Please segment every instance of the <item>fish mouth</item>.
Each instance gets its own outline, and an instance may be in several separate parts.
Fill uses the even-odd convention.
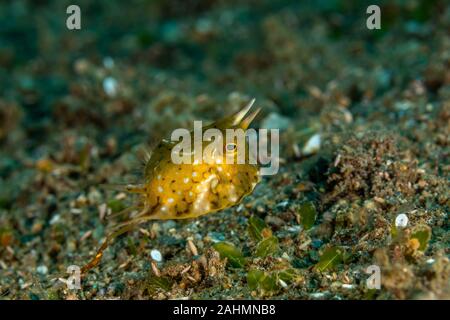
[[[247,115],[248,111],[249,112],[253,105],[256,99],[254,97],[245,107],[234,115],[234,118],[233,125],[238,126],[239,126],[244,129],[247,129],[251,123],[258,114],[260,112],[261,108],[259,108]]]

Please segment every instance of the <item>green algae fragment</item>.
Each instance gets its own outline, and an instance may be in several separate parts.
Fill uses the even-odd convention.
[[[227,258],[229,265],[236,268],[240,268],[244,267],[246,261],[241,251],[232,244],[227,242],[219,242],[215,244],[214,243],[213,248],[217,251],[218,251],[222,259],[223,258]]]
[[[260,270],[255,269],[251,269],[247,274],[247,283],[250,289],[253,290],[257,289],[262,278],[265,277],[264,272]]]
[[[248,227],[247,229],[250,236],[252,238],[256,241],[261,241],[263,238],[262,232],[267,226],[265,222],[257,216],[253,216],[249,218],[248,223]]]
[[[334,267],[343,262],[343,250],[339,247],[330,247],[325,250],[320,257],[319,262],[316,264],[315,269],[321,272],[325,271],[326,270],[334,268]]]
[[[109,201],[108,202],[107,204],[110,209],[111,209],[112,213],[116,213],[121,211],[125,209],[126,207],[126,206],[123,201],[117,199],[113,199]]]
[[[315,207],[313,203],[311,202],[307,202],[302,204],[298,211],[299,221],[305,230],[307,230],[311,229],[314,224],[316,220],[317,212]]]
[[[416,239],[419,241],[420,245],[418,249],[418,250],[423,251],[425,251],[431,238],[431,229],[429,226],[425,225],[419,225],[413,229],[411,235],[411,239]]]
[[[391,235],[393,239],[395,239],[399,233],[397,228],[394,223],[391,227]]]
[[[133,240],[129,237],[127,240],[128,247],[130,251],[131,255],[136,256],[136,255],[138,252],[137,248]]]
[[[154,275],[151,275],[148,279],[146,283],[146,288],[149,294],[153,294],[160,290],[164,291],[168,291],[170,290],[172,286],[172,280],[166,277],[158,277]]]
[[[47,300],[60,300],[61,298],[57,290],[49,290],[47,293]]]
[[[291,268],[278,272],[278,278],[288,284],[292,283],[298,276],[298,275],[295,269]]]
[[[260,257],[265,257],[271,254],[273,254],[277,252],[279,247],[278,246],[278,240],[275,236],[271,236],[259,242],[256,248],[255,255],[255,256]]]
[[[88,171],[91,164],[91,146],[89,145],[85,145],[81,150],[79,156],[79,165],[80,169],[82,172],[86,172]]]
[[[262,292],[273,292],[279,289],[278,281],[278,277],[277,273],[271,273],[255,269],[251,269],[247,274],[247,283],[250,289],[255,290],[259,289]]]
[[[256,290],[258,289],[262,292],[272,292],[277,291],[281,288],[279,282],[281,280],[287,284],[293,283],[299,276],[297,272],[292,268],[280,271],[269,272],[263,271],[256,269],[251,269],[247,274],[247,284],[251,290]]]
[[[274,274],[266,274],[260,281],[260,285],[263,290],[266,291],[275,291],[279,289],[279,287],[277,281],[277,276]]]
[[[364,300],[375,300],[378,294],[378,290],[376,289],[368,289],[366,293],[364,295]]]

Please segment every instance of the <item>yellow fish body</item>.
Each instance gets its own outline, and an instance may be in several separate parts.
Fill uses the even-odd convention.
[[[250,164],[248,160],[249,151],[247,141],[245,146],[246,158],[245,163],[239,164],[235,161],[231,164],[227,164],[226,157],[233,157],[236,161],[238,151],[235,143],[223,145],[223,149],[220,153],[210,149],[210,158],[208,162],[197,163],[192,159],[192,164],[174,164],[171,158],[173,149],[176,144],[172,142],[162,142],[158,146],[146,164],[144,172],[145,184],[133,190],[142,194],[142,202],[144,209],[141,214],[156,219],[180,219],[193,218],[230,207],[239,203],[244,197],[252,192],[255,186],[259,181],[259,169],[257,164]],[[259,110],[244,118],[253,103],[250,103],[247,107],[233,115],[210,125],[202,128],[202,136],[207,129],[214,128],[220,130],[225,137],[226,129],[246,129]],[[209,142],[202,142],[204,149]],[[191,132],[191,137],[195,133]]]
[[[258,164],[250,164],[248,142],[245,140],[245,163],[240,164],[235,161],[231,163],[226,161],[226,157],[237,158],[239,150],[234,142],[223,145],[222,153],[212,149],[209,154],[210,161],[198,163],[194,161],[190,164],[177,164],[172,161],[172,153],[176,143],[163,140],[154,150],[144,167],[144,182],[139,185],[128,185],[126,191],[140,194],[140,202],[129,209],[139,209],[139,213],[128,221],[119,225],[118,230],[108,236],[93,260],[82,268],[82,273],[97,265],[110,241],[117,236],[132,229],[138,224],[149,220],[184,219],[196,217],[228,208],[240,203],[245,196],[251,193],[260,179]],[[239,129],[246,130],[258,113],[259,109],[247,115],[254,102],[254,98],[246,107],[234,114],[202,128],[202,138],[204,132],[211,128],[219,129],[225,137],[227,129]],[[206,147],[208,142],[202,141],[202,147]],[[195,132],[190,132],[192,137]]]

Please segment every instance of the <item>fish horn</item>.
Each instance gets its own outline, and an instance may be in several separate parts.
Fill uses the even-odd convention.
[[[244,118],[248,112],[252,107],[255,101],[255,98],[253,98],[244,108],[233,115],[233,125],[237,125],[241,123],[241,122]]]
[[[261,110],[261,108],[258,108],[258,109],[254,111],[241,121],[240,126],[241,128],[245,130],[246,129],[250,126],[251,123],[259,113]]]

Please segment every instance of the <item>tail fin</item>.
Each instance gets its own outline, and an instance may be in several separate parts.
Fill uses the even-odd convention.
[[[98,250],[94,258],[89,262],[81,268],[81,274],[83,274],[95,267],[100,263],[102,257],[105,250],[109,245],[112,240],[118,236],[127,232],[133,229],[135,226],[134,224],[130,224],[122,227],[118,230],[108,235]]]
[[[92,260],[81,268],[81,274],[83,274],[95,267],[100,263],[102,257],[105,250],[115,238],[125,233],[134,229],[139,225],[147,221],[155,219],[154,217],[148,214],[148,210],[144,208],[138,215],[138,216],[127,222],[122,223],[117,226],[117,230],[109,234],[104,241],[98,250],[96,254]]]

